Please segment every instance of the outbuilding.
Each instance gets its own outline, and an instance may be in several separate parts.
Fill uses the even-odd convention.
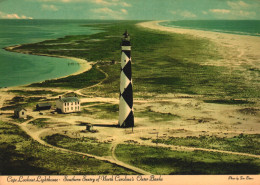
[[[91,124],[87,124],[86,126],[86,130],[92,132],[93,130],[93,125]]]
[[[37,111],[42,110],[47,110],[51,109],[52,104],[50,103],[39,103],[36,105],[36,109]]]
[[[26,119],[27,117],[27,110],[24,108],[19,107],[15,109],[14,112],[14,116],[17,118],[22,118]]]

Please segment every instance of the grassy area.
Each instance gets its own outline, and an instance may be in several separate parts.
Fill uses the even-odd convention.
[[[79,139],[75,138],[70,138],[70,137],[58,134],[53,135],[49,136],[48,136],[44,138],[45,141],[53,145],[64,148],[76,151],[87,153],[100,156],[107,156],[111,155],[111,151],[110,150],[111,144],[103,143],[98,142],[97,139],[93,138],[83,138]]]
[[[235,136],[231,138],[222,138],[214,136],[203,136],[197,137],[193,136],[183,137],[171,137],[167,139],[159,139],[153,140],[154,143],[158,142],[159,143],[163,143],[169,145],[190,146],[190,147],[205,148],[223,150],[237,152],[256,154],[259,155],[260,153],[260,135],[258,134],[250,135],[246,135],[240,134],[239,136]]]
[[[27,115],[27,118],[26,119],[22,118],[17,118],[13,115],[8,117],[14,119],[11,121],[14,121],[18,123],[22,123],[26,121],[30,120],[34,117]]]
[[[24,95],[30,95],[28,96],[33,95],[45,95],[49,94],[47,95],[57,96],[59,93],[51,91],[43,90],[35,90],[31,91],[19,90],[10,90],[7,92],[17,93],[15,94]]]
[[[50,124],[52,123],[48,122],[49,119],[47,118],[39,118],[37,119],[36,119],[28,123],[29,124],[31,124],[38,127],[39,128],[43,128],[49,125]]]
[[[77,114],[85,114],[92,115],[97,118],[100,119],[117,119],[119,114],[118,111],[119,111],[118,104],[103,103],[97,102],[100,104],[95,104],[86,108],[82,108],[82,112]]]
[[[80,104],[82,105],[80,106],[84,106],[98,104],[102,104],[102,102],[85,102]]]
[[[88,175],[111,174],[109,175],[118,174],[127,174],[131,175],[136,173],[127,170],[121,167],[116,166],[109,163],[100,161],[95,159],[86,157],[84,159],[81,155],[77,155],[69,153],[64,153],[44,146],[32,140],[26,133],[19,129],[19,127],[11,124],[0,121],[0,162],[1,160],[0,171],[1,175],[69,175]]]
[[[217,100],[204,100],[205,103],[212,103],[221,104],[236,105],[251,104],[255,103],[253,102],[251,102],[247,100],[241,100],[229,99],[227,100],[223,99],[219,99]]]
[[[97,102],[89,102],[81,104],[82,106],[86,105],[90,105],[86,108],[82,108],[82,112],[78,114],[87,114],[95,116],[96,118],[103,119],[117,119],[119,114],[119,109],[118,104],[114,104]],[[155,122],[160,121],[169,121],[180,118],[178,115],[176,115],[169,113],[163,113],[152,111],[149,107],[147,110],[135,111],[135,116],[140,117],[148,117],[150,120],[151,121]]]
[[[12,105],[4,106],[0,109],[3,110],[13,110],[17,108],[18,106],[21,107],[25,107],[26,106],[25,102],[24,104],[20,104]]]
[[[178,34],[172,34],[144,29],[135,25],[136,21],[121,21],[110,24],[102,24],[88,25],[103,30],[103,32],[91,35],[68,36],[54,40],[50,40],[38,43],[24,45],[15,49],[22,51],[25,50],[34,53],[59,55],[83,58],[92,61],[97,61],[100,68],[109,75],[108,79],[100,86],[94,88],[98,95],[109,96],[115,96],[118,92],[119,87],[120,67],[120,37],[126,28],[131,35],[132,51],[132,65],[134,88],[134,92],[143,94],[145,97],[149,92],[160,93],[181,93],[206,95],[215,97],[244,98],[259,98],[259,83],[253,80],[246,80],[240,71],[230,71],[224,67],[205,65],[208,60],[214,60],[223,58],[216,50],[216,46],[211,42],[205,39],[200,39]],[[34,84],[31,86],[80,88],[92,85],[104,78],[104,75],[95,68],[90,71],[76,76]],[[113,60],[118,61],[114,64],[101,61],[111,61]],[[67,49],[77,49],[69,52],[60,49]],[[49,45],[54,42],[56,45]],[[83,51],[78,49],[88,49]]]
[[[137,110],[135,113],[135,115],[138,117],[149,117],[149,120],[154,122],[163,121],[169,121],[180,118],[180,116],[169,113],[164,113],[152,111],[149,107],[147,110],[138,112]]]
[[[47,99],[44,97],[29,97],[19,96],[15,96],[15,97],[11,99],[13,100],[7,101],[8,105],[2,107],[1,110],[13,110],[19,107],[24,107],[22,108],[31,107],[35,107],[36,105],[39,101],[43,101]]]
[[[73,88],[75,89],[82,88],[96,84],[106,77],[105,76],[100,70],[98,70],[96,66],[93,66],[88,72],[82,73],[78,75],[73,75],[68,77],[62,78],[55,80],[47,80],[41,83],[35,83],[28,86],[35,87],[54,87]]]
[[[120,105],[116,104],[105,103],[103,104],[95,105],[91,106],[92,108],[99,109],[103,111],[110,112],[117,112],[119,108],[118,106]]]
[[[226,154],[216,153],[212,152],[196,151],[191,152],[179,151],[172,151],[169,149],[158,147],[152,147],[127,144],[119,144],[116,149],[116,155],[118,159],[127,163],[137,166],[150,172],[154,174],[173,175],[190,175],[209,174],[213,175],[222,174],[260,174],[260,160],[253,158],[249,157]]]
[[[246,115],[255,115],[259,114],[260,110],[259,108],[242,108],[244,109],[239,109],[238,112],[239,112]]]

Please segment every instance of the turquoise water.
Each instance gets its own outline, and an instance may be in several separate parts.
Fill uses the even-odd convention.
[[[160,23],[161,25],[171,27],[177,27],[202,30],[218,32],[236,34],[243,35],[260,36],[260,20],[193,20],[191,21],[174,21],[164,22]]]
[[[41,56],[29,55],[5,51],[3,48],[9,46],[20,44],[38,42],[40,41],[62,37],[66,35],[87,35],[100,32],[101,31],[94,28],[80,26],[82,25],[92,23],[98,23],[101,21],[75,20],[0,20],[0,87],[6,87],[29,84],[29,83],[38,82],[45,80],[65,76],[74,73],[79,69],[80,65],[69,65],[75,61],[68,59]]]

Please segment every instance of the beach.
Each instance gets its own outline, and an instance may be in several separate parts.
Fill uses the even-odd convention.
[[[14,45],[16,46],[11,46],[4,48],[6,51],[15,52],[26,54],[36,55],[40,56],[53,57],[60,58],[64,58],[72,60],[78,63],[80,66],[79,70],[69,75],[58,77],[60,78],[52,78],[54,79],[58,79],[67,77],[73,75],[77,75],[85,72],[90,70],[91,69],[94,62],[89,62],[86,60],[74,57],[69,57],[57,55],[42,54],[30,52],[24,51],[24,50],[22,51],[16,48],[20,47],[22,45]],[[28,85],[30,84],[25,84]],[[21,85],[24,86],[26,85]]]
[[[142,22],[137,25],[149,29],[157,30],[165,32],[173,33],[184,34],[197,38],[208,39],[212,41],[217,44],[219,51],[223,54],[224,58],[223,60],[214,61],[210,61],[205,64],[209,65],[215,65],[231,67],[231,68],[236,67],[240,67],[243,65],[249,65],[255,68],[260,69],[260,37],[244,35],[239,35],[223,33],[207,31],[188,29],[176,28],[168,27],[160,25],[160,23],[165,21],[152,21],[148,22]]]

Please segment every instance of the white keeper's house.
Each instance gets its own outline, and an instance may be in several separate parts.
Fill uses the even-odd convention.
[[[58,100],[56,102],[57,111],[62,113],[66,113],[79,112],[80,110],[80,100],[76,97],[66,97],[62,98],[61,95]]]

